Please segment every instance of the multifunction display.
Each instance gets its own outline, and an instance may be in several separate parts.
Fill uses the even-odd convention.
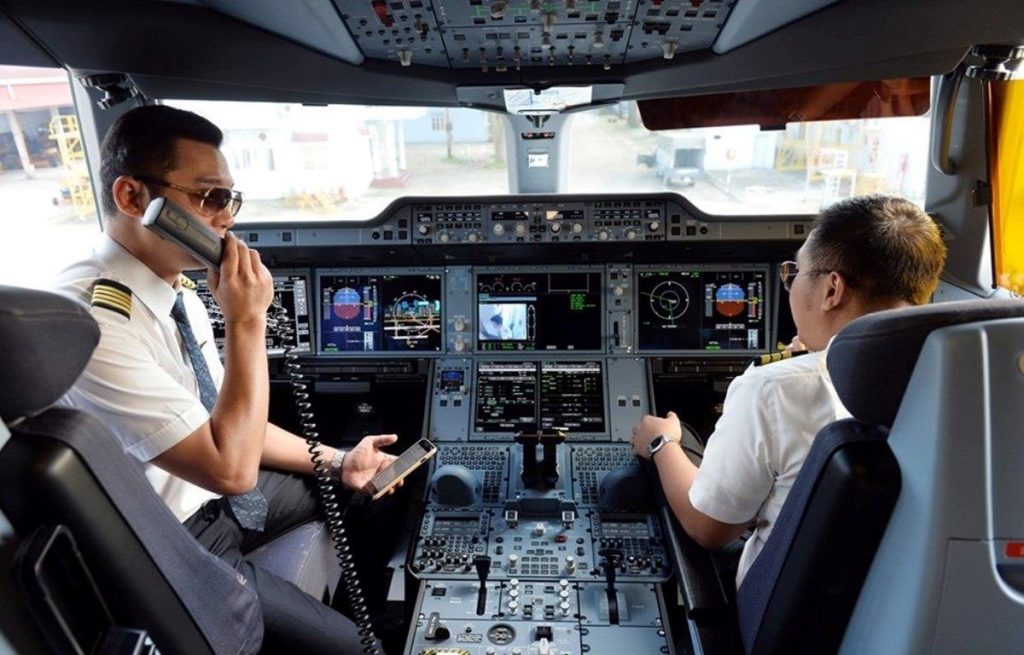
[[[477,350],[493,352],[536,351],[599,351],[602,346],[601,274],[597,272],[552,272],[548,273],[480,273],[476,276],[478,324]]]
[[[306,275],[280,272],[273,272],[274,299],[267,313],[266,346],[268,355],[281,355],[286,351],[281,328],[287,325],[291,327],[293,343],[297,352],[310,351],[312,344],[309,281]],[[204,301],[210,317],[216,343],[219,349],[223,351],[225,332],[224,317],[209,287],[205,276],[195,280],[197,295]]]
[[[767,319],[766,292],[768,268],[728,269],[698,268],[664,270],[639,270],[637,276],[638,343],[640,351],[758,351],[767,348]]]
[[[606,431],[603,371],[602,362],[491,362],[479,364],[477,369],[474,431],[478,433],[509,432],[523,432],[528,433],[562,431],[569,433],[602,433]]]
[[[392,352],[433,352],[441,350],[441,274],[363,275],[335,274],[323,271],[319,276],[320,304],[320,350],[323,354],[385,351]]]

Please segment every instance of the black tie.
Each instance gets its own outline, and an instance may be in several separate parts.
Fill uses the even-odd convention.
[[[206,362],[191,327],[184,306],[183,295],[179,292],[171,313],[181,336],[198,383],[201,402],[208,411],[212,412],[217,396],[217,390]],[[259,531],[263,530],[267,516],[268,504],[266,499],[257,487],[245,494],[229,497],[229,502],[239,523],[243,528]]]

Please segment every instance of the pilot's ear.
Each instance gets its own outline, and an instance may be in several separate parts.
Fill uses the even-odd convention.
[[[144,213],[149,200],[149,193],[145,186],[137,180],[129,176],[120,176],[113,182],[112,189],[114,202],[120,212],[134,218],[141,218]]]

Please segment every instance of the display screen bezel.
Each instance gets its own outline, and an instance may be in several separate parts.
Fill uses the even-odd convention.
[[[521,266],[517,267],[479,267],[473,269],[472,279],[471,300],[473,316],[473,336],[474,352],[483,357],[530,356],[536,358],[548,355],[583,355],[602,354],[607,352],[607,341],[605,309],[606,305],[605,297],[606,275],[604,266]],[[546,349],[524,350],[482,350],[479,335],[480,307],[479,296],[479,276],[502,274],[511,276],[518,274],[533,275],[557,273],[598,274],[598,285],[597,294],[599,306],[596,320],[598,324],[600,348],[594,349]]]
[[[750,264],[672,264],[635,266],[633,273],[633,323],[632,336],[637,355],[645,357],[663,355],[701,356],[716,357],[740,357],[753,356],[771,351],[774,343],[774,298],[775,288],[771,274],[771,266],[767,263]],[[761,272],[764,276],[764,308],[763,312],[765,329],[763,348],[753,349],[708,350],[698,349],[643,348],[640,341],[641,331],[640,304],[640,282],[642,273],[656,273],[665,271],[674,272]]]
[[[415,358],[444,356],[446,351],[446,282],[444,269],[435,267],[413,267],[335,268],[314,268],[316,313],[316,340],[314,345],[317,356],[333,358],[351,358],[411,357]],[[408,276],[434,275],[439,277],[440,301],[440,342],[438,350],[389,350],[381,349],[373,351],[333,351],[324,349],[323,337],[321,333],[323,324],[323,281],[326,276],[360,276],[364,277],[383,276]]]
[[[609,367],[607,359],[601,358],[576,356],[575,350],[557,357],[533,356],[524,353],[512,358],[493,358],[486,356],[474,357],[472,369],[472,393],[469,418],[468,441],[510,442],[516,431],[476,431],[479,393],[480,366],[485,365],[504,365],[522,363],[534,363],[539,386],[543,363],[596,363],[600,367],[601,379],[601,404],[603,409],[605,430],[601,432],[567,432],[567,441],[593,441],[602,442],[609,441],[612,428],[611,409],[609,405],[608,376]],[[538,385],[537,415],[538,419],[536,427],[540,427],[539,387]]]

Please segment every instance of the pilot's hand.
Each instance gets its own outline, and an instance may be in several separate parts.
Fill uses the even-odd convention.
[[[383,452],[380,448],[396,443],[398,438],[394,433],[386,435],[374,435],[365,437],[353,448],[345,456],[341,472],[341,481],[346,487],[357,491],[363,489],[375,474],[391,465],[397,457],[393,455]]]
[[[679,419],[675,413],[670,411],[665,418],[648,415],[644,416],[638,424],[633,427],[631,440],[631,444],[636,455],[642,458],[648,458],[648,446],[653,439],[660,435],[665,435],[677,441],[681,439],[682,431]]]
[[[795,335],[791,341],[784,349],[784,351],[795,352],[799,352],[806,351],[807,349],[806,345],[801,341],[799,335]]]
[[[211,291],[222,311],[226,322],[265,321],[266,312],[273,298],[273,281],[268,269],[264,266],[257,251],[249,249],[247,245],[229,232],[225,236],[223,244],[223,253],[220,271],[212,269],[208,270],[208,280]]]

